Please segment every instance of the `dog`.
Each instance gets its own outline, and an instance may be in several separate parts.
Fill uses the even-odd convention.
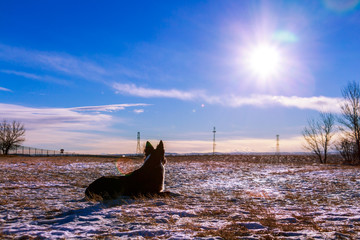
[[[124,176],[104,176],[99,178],[90,184],[85,191],[86,200],[108,200],[115,199],[121,196],[128,196],[132,197],[143,196],[148,196],[163,195],[165,174],[165,167],[166,162],[164,146],[162,140],[155,149],[148,141],[146,144],[145,151],[145,159],[142,167]]]

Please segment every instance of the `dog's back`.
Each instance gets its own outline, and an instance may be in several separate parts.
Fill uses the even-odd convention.
[[[126,186],[126,176],[103,176],[91,183],[87,188],[85,192],[86,198],[90,199],[101,200],[111,199],[115,198],[119,195],[124,195],[124,186]]]

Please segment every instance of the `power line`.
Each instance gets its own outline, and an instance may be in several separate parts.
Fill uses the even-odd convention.
[[[140,145],[140,132],[137,132],[137,143],[136,154],[141,154],[142,153]]]
[[[280,147],[279,143],[280,139],[279,141],[279,135],[276,135],[276,155],[280,155]]]
[[[213,131],[213,155],[215,155],[215,145],[216,147],[215,138],[216,129],[214,126],[212,133]]]

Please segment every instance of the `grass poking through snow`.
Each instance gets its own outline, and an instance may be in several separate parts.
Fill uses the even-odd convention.
[[[337,165],[320,165],[315,163],[307,156],[250,156],[216,155],[214,156],[190,156],[168,157],[165,182],[166,190],[182,194],[178,197],[158,198],[151,199],[144,197],[133,199],[125,198],[106,203],[88,202],[83,200],[85,188],[94,180],[103,175],[114,175],[133,170],[142,165],[142,159],[118,158],[95,158],[63,157],[48,158],[20,157],[0,158],[0,238],[79,238],[108,239],[140,237],[166,239],[172,237],[181,239],[208,238],[239,239],[243,238],[266,239],[282,239],[341,238],[346,239],[359,238],[360,226],[360,183],[359,168]]]

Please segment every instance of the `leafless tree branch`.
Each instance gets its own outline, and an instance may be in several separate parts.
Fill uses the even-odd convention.
[[[341,110],[342,114],[338,121],[342,125],[341,129],[343,132],[347,132],[349,137],[346,139],[342,139],[338,145],[337,148],[341,147],[345,148],[342,150],[348,150],[353,149],[353,154],[357,156],[352,160],[352,164],[356,163],[360,163],[360,87],[359,83],[355,82],[350,82],[342,91],[343,99],[344,97],[344,102],[341,106]]]
[[[333,114],[329,113],[320,113],[320,119],[308,119],[308,126],[305,127],[302,133],[305,140],[304,148],[314,153],[318,158],[320,162],[325,164],[327,163],[328,151],[332,142],[331,141],[334,134],[334,128],[335,118]]]
[[[25,141],[24,134],[25,136],[25,129],[23,124],[19,122],[15,121],[14,121],[10,123],[5,120],[2,120],[4,121],[0,123],[0,144],[1,150],[4,155],[8,154],[9,150]]]

